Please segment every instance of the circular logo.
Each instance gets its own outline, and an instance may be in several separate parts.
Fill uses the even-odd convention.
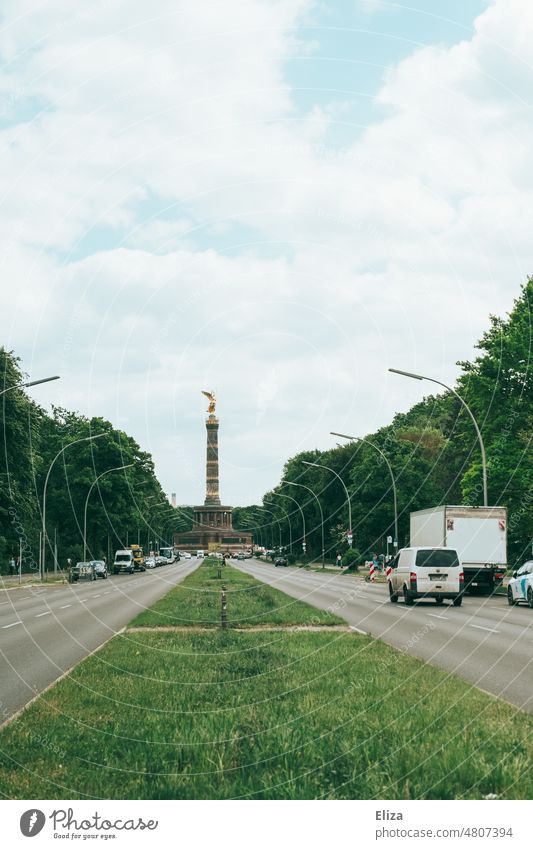
[[[46,821],[45,813],[37,809],[29,809],[23,813],[20,819],[20,829],[23,835],[27,837],[32,837],[40,833]]]

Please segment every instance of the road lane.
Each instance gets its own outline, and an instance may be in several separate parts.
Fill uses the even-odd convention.
[[[18,590],[5,591],[7,598],[0,608],[0,724],[4,722],[70,668],[119,631],[135,616],[156,601],[198,567],[198,560],[184,561],[144,573],[113,576],[104,581],[50,586],[22,596]]]
[[[505,597],[465,597],[461,608],[446,604],[437,607],[434,601],[420,601],[409,607],[400,602],[396,604],[389,603],[387,586],[383,584],[369,584],[354,576],[325,574],[285,568],[281,569],[259,561],[235,562],[238,568],[294,597],[323,609],[328,609],[347,620],[350,626],[379,638],[399,649],[456,674],[479,687],[533,713],[533,653],[531,649],[533,634],[533,612],[525,607],[509,607]]]

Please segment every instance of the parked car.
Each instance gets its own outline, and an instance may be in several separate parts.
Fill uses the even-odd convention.
[[[192,556],[191,555],[189,552],[182,552],[181,555],[184,559],[191,559]]]
[[[288,566],[288,562],[286,558],[282,557],[278,557],[275,562],[275,566],[278,567],[284,567]]]
[[[240,561],[245,560],[246,558],[244,553],[243,552],[239,552],[236,556],[236,559]]]
[[[515,605],[521,602],[526,602],[531,609],[533,609],[533,559],[524,563],[517,571],[513,572],[513,577],[510,579],[507,592],[507,597],[509,605]]]
[[[91,562],[77,562],[76,564],[70,567],[68,578],[69,583],[77,582],[80,580],[87,580],[96,581],[97,578],[94,567]]]
[[[90,562],[94,569],[95,574],[97,578],[107,579],[108,575],[108,571],[107,566],[105,562],[101,560],[95,560]]]
[[[155,557],[151,556],[150,556],[145,559],[145,565],[147,569],[151,569],[155,568],[157,564],[156,565]]]
[[[160,566],[167,565],[167,558],[160,555],[156,555],[155,558],[156,566]]]
[[[403,595],[404,603],[411,606],[415,599],[434,598],[438,605],[446,599],[452,600],[454,606],[461,606],[464,589],[464,574],[456,549],[440,547],[411,547],[400,550],[390,563],[392,569],[388,582],[390,601],[394,603],[398,601],[399,596]]]

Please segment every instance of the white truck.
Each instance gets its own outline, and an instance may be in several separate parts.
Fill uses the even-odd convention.
[[[507,565],[507,508],[500,507],[448,506],[446,505],[410,513],[410,545],[414,547],[443,547],[452,548],[457,551],[463,567],[465,592],[489,593],[502,583]]]

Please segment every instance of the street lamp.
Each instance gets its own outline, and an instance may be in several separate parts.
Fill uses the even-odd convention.
[[[397,550],[398,542],[398,518],[397,495],[397,490],[395,478],[391,465],[386,455],[379,446],[374,443],[367,438],[363,438],[351,436],[334,432],[330,434],[336,436],[354,441],[361,442],[368,444],[377,451],[382,456],[386,463],[391,477],[393,491],[394,509],[394,546]]]
[[[45,378],[27,382],[23,382],[7,387],[0,391],[0,395],[2,395],[9,391],[13,389],[20,388],[25,388],[60,379],[60,376],[51,376]]]
[[[348,535],[351,539],[352,535],[352,514],[350,498],[348,490],[344,482],[338,473],[333,469],[327,466],[321,464],[315,463],[308,461],[301,461],[305,465],[325,469],[332,473],[338,479],[342,485],[344,489],[346,496],[348,508],[348,518],[349,526]],[[349,544],[351,548],[351,540],[349,540]]]
[[[89,498],[94,487],[102,477],[114,471],[126,469],[135,465],[132,463],[109,469],[101,473],[93,482],[90,487],[86,498],[84,510],[84,528],[83,535],[84,547],[83,560],[86,561],[87,541],[87,513]]]
[[[298,500],[293,497],[277,491],[275,494],[288,499],[294,502],[297,506],[300,511],[301,516],[302,520],[303,531],[302,544],[302,548],[305,554],[306,548],[306,533],[305,516],[302,508]]]
[[[45,572],[45,565],[46,543],[47,538],[46,533],[46,497],[48,481],[53,467],[57,459],[69,448],[82,442],[92,441],[107,435],[105,432],[81,438],[67,444],[56,454],[49,467],[44,484],[43,495],[42,526],[42,545],[41,568],[41,582],[44,578]]]
[[[283,508],[281,504],[278,506],[281,508],[284,515],[287,521],[289,529],[289,551],[292,555],[293,551],[293,542],[292,525],[289,512]]]
[[[279,520],[273,511],[268,510],[268,509],[263,507],[269,514],[273,516],[278,525],[279,537],[279,546],[280,552],[281,554],[282,546],[282,535],[281,524]],[[268,502],[266,503],[272,504],[272,502]]]
[[[318,497],[314,491],[308,486],[298,483],[291,481],[285,480],[281,482],[286,484],[303,488],[312,494],[316,501],[320,512],[321,522],[321,529],[322,551],[322,568],[325,569],[325,554],[324,531],[324,521],[323,510]]]
[[[392,368],[387,371],[421,381],[426,380],[442,386],[453,394],[460,402],[468,413],[473,423],[478,439],[481,451],[483,480],[484,506],[488,506],[487,468],[485,447],[479,426],[471,409],[467,403],[462,397],[454,388],[449,386],[441,381],[429,377]]]

